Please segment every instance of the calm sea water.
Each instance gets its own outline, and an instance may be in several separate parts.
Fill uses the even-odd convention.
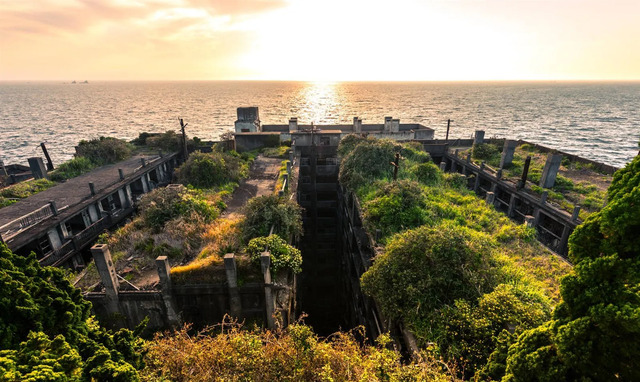
[[[0,158],[7,163],[26,163],[26,158],[41,155],[38,144],[45,141],[56,164],[71,158],[78,140],[106,136],[133,139],[142,131],[155,132],[179,129],[178,117],[188,123],[188,133],[204,139],[216,139],[224,132],[232,130],[238,106],[260,106],[260,119],[266,124],[287,123],[289,117],[298,116],[300,123],[351,123],[354,116],[362,117],[364,123],[381,123],[385,116],[392,116],[406,123],[420,123],[436,130],[436,138],[445,138],[447,118],[453,120],[450,138],[469,138],[475,129],[485,129],[487,137],[522,138],[613,165],[622,166],[637,154],[640,135],[640,83],[336,83],[270,82],[94,82],[86,84],[40,83],[0,83]]]

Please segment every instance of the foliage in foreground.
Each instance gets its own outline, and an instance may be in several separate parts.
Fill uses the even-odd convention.
[[[575,265],[574,273],[562,279],[562,302],[554,312],[554,319],[545,325],[524,333],[507,349],[497,350],[495,359],[506,359],[506,381],[554,380],[640,380],[640,369],[637,364],[640,357],[640,235],[640,155],[630,163],[614,174],[614,179],[608,191],[608,204],[599,212],[592,215],[574,231],[569,242],[569,254]]]
[[[317,337],[309,326],[294,324],[285,329],[274,332],[257,330],[249,331],[233,327],[215,335],[189,335],[186,329],[170,335],[158,335],[148,348],[147,365],[143,372],[143,381],[234,381],[238,380],[257,381],[457,381],[446,371],[446,365],[430,356],[425,355],[418,361],[402,365],[398,351],[389,349],[389,337],[384,335],[377,339],[375,347],[359,345],[354,333],[337,333],[324,340]]]
[[[138,381],[137,368],[143,367],[142,342],[133,331],[123,330],[113,333],[105,330],[89,317],[90,303],[84,300],[79,290],[71,286],[60,269],[48,267],[41,267],[33,254],[27,257],[15,256],[4,244],[0,244],[0,328],[0,367],[0,381],[90,381],[94,380],[125,381]]]

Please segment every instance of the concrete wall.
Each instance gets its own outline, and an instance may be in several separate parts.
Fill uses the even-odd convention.
[[[269,133],[252,133],[236,134],[235,137],[236,145],[236,149],[238,152],[249,151],[260,148],[265,147],[275,147],[279,146],[280,142],[280,133],[274,132]]]

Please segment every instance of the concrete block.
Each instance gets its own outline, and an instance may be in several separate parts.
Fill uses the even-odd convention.
[[[500,169],[507,167],[511,165],[513,160],[516,147],[518,142],[514,140],[505,140],[502,153],[500,165]]]
[[[441,171],[444,172],[446,171],[446,167],[447,163],[443,160],[442,162],[441,160],[440,167],[439,165]]]
[[[526,215],[525,218],[525,224],[529,227],[535,227],[535,217],[530,215]]]
[[[581,209],[582,208],[578,205],[577,204],[574,208],[572,215],[572,219],[573,221],[577,221],[579,217],[579,213]]]
[[[172,287],[170,265],[167,256],[160,256],[156,258],[156,265],[159,278],[159,282],[162,293],[163,302],[166,310],[168,324],[173,327],[179,326],[179,319],[176,313],[175,304],[172,293]]]
[[[289,119],[289,131],[298,131],[298,121],[297,117],[293,117]]]
[[[484,142],[485,131],[481,130],[476,130],[474,136],[474,145],[477,144],[483,144]]]
[[[43,178],[48,179],[47,171],[42,158],[38,157],[32,157],[28,159],[28,163],[34,179],[41,179]]]
[[[487,192],[486,195],[486,203],[490,205],[493,205],[495,201],[495,193],[493,192]]]
[[[558,171],[561,164],[562,158],[562,154],[556,154],[550,153],[547,158],[542,174],[540,181],[539,186],[545,188],[550,188],[554,186]]]

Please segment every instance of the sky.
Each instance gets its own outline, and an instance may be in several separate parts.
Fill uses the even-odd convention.
[[[79,80],[289,80],[312,81],[428,81],[511,80],[640,80],[640,0],[240,0],[0,0],[0,80]]]

